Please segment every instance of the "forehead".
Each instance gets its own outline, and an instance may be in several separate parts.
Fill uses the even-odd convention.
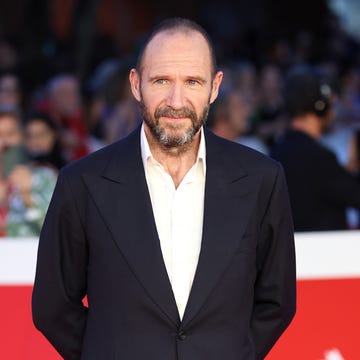
[[[6,75],[0,78],[0,84],[3,85],[11,86],[16,87],[17,85],[17,78],[14,76],[10,75]]]
[[[66,78],[55,80],[55,82],[50,86],[50,90],[51,94],[57,94],[61,92],[73,91],[77,91],[78,89],[78,82],[75,78],[67,77],[69,78]]]
[[[15,129],[20,131],[20,126],[17,119],[14,117],[10,115],[2,115],[0,118],[0,126],[1,130],[13,130]]]
[[[50,128],[45,122],[40,119],[35,119],[37,118],[33,119],[27,124],[26,129],[34,129],[43,128],[50,129]]]
[[[203,35],[198,32],[191,30],[164,31],[156,35],[148,44],[145,51],[142,62],[142,72],[150,74],[159,72],[176,71],[191,71],[205,75],[211,75],[211,58],[209,46]]]

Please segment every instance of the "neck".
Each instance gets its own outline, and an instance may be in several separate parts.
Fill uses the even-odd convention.
[[[201,132],[200,130],[195,135],[191,142],[178,147],[167,147],[159,143],[157,139],[155,139],[150,130],[145,123],[144,127],[145,133],[152,155],[163,167],[166,172],[172,177],[175,187],[177,188],[186,174],[195,163],[196,161],[200,143]]]
[[[321,118],[320,120],[318,116],[312,114],[308,114],[306,115],[293,118],[291,124],[291,128],[295,130],[300,131],[317,140],[321,137],[322,133],[321,124]]]

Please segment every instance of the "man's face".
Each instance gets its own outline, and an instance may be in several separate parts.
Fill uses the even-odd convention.
[[[145,125],[150,131],[153,138],[160,144],[167,147],[178,147],[191,142],[205,121],[208,113],[209,105],[216,99],[223,74],[219,72],[213,77],[212,73],[210,51],[207,43],[199,32],[191,31],[187,33],[181,32],[172,33],[168,32],[159,33],[151,40],[144,53],[140,74],[133,69],[130,74],[130,80],[134,97],[139,101],[141,107]]]

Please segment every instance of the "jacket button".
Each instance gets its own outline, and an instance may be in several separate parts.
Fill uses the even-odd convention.
[[[187,336],[187,334],[183,331],[179,331],[178,335],[178,339],[181,340],[185,340]]]

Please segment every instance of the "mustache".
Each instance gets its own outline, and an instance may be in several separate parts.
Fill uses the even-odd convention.
[[[174,109],[170,107],[162,107],[155,110],[154,116],[157,120],[161,117],[183,118],[189,118],[194,121],[198,118],[196,114],[191,108],[187,107],[183,107],[179,109]]]

